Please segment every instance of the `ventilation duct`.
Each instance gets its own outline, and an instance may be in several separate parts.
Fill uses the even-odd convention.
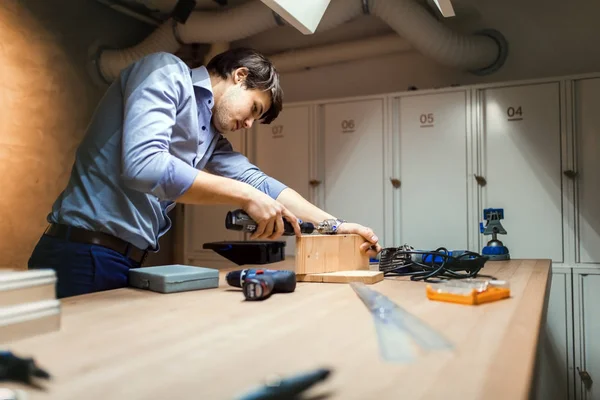
[[[322,46],[290,51],[268,57],[276,67],[279,72],[287,72],[344,62],[363,59],[411,50],[410,44],[405,40],[395,34],[389,35]]]
[[[479,75],[490,74],[502,66],[507,56],[508,44],[498,31],[488,30],[469,35],[455,32],[435,19],[428,11],[413,0],[332,0],[317,28],[317,32],[328,30],[366,13],[376,16],[386,23],[404,40],[414,49],[443,65],[466,70]],[[182,44],[195,43],[219,43],[221,48],[226,43],[242,39],[273,28],[283,24],[282,20],[260,1],[251,1],[225,11],[215,12],[194,11],[183,25],[170,20],[166,21],[142,42],[132,47],[118,50],[99,48],[94,59],[99,75],[107,82],[114,80],[123,69],[133,62],[148,54],[159,51],[176,53]],[[323,54],[324,57],[339,55],[332,46],[328,46],[331,54]],[[287,56],[282,54],[269,57],[276,60]]]

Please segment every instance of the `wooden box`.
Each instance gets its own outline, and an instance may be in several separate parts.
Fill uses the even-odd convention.
[[[360,251],[360,245],[366,241],[362,236],[354,234],[328,235],[310,234],[312,235],[304,235],[296,239],[296,274],[304,274],[321,273],[356,270],[369,270],[369,258],[367,254]]]

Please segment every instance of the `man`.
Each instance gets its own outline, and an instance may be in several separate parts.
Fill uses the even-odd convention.
[[[68,185],[55,202],[48,217],[49,226],[40,239],[29,261],[29,268],[53,268],[58,275],[57,294],[59,298],[128,286],[128,269],[142,266],[148,251],[159,251],[158,239],[172,227],[168,214],[177,202],[191,204],[225,204],[244,209],[259,225],[251,239],[278,239],[283,232],[283,218],[291,222],[297,235],[301,235],[298,219],[315,223],[335,218],[307,201],[295,191],[262,172],[244,156],[234,151],[222,133],[250,127],[256,120],[268,124],[276,118],[282,108],[282,93],[277,72],[266,58],[251,49],[234,49],[215,56],[207,65],[192,69],[173,54],[158,53],[147,56],[126,68],[109,88],[99,104],[77,153]],[[337,223],[337,233],[357,233],[368,239],[360,248],[374,257],[381,249],[377,238],[369,228],[349,222]]]

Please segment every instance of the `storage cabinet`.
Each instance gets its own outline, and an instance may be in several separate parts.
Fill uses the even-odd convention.
[[[480,216],[484,208],[503,208],[505,214],[502,223],[508,234],[500,238],[508,248],[512,258],[551,258],[554,263],[564,262],[563,247],[563,214],[561,150],[561,115],[559,83],[548,83],[502,87],[478,90],[478,96],[481,107],[479,118],[480,160],[477,175],[483,177],[484,181],[480,180],[481,201]],[[489,238],[481,237],[480,249]]]
[[[331,214],[342,219],[371,227],[382,243],[391,245],[391,238],[385,236],[384,167],[386,160],[384,154],[385,98],[361,100],[329,103],[320,105],[319,110],[320,129],[318,135],[319,140],[318,165],[319,175],[323,177],[322,183],[319,187],[322,207]]]
[[[597,157],[600,146],[600,77],[573,80],[572,86],[573,107],[574,165],[571,176],[574,182],[575,222],[575,257],[577,265],[573,270],[573,287],[574,309],[573,321],[575,329],[575,366],[574,375],[576,400],[600,400],[600,269],[600,259],[600,162]]]
[[[574,102],[575,116],[574,121],[576,160],[577,167],[575,171],[576,192],[577,216],[576,224],[577,228],[577,263],[600,263],[600,159],[598,155],[600,148],[600,78],[579,80],[574,83]]]
[[[296,191],[308,201],[315,201],[311,189],[311,179],[314,186],[318,183],[311,177],[312,154],[310,148],[313,140],[312,117],[312,107],[308,105],[286,106],[275,122],[269,125],[257,124],[252,136],[253,150],[253,161],[262,171],[285,184]],[[295,256],[295,236],[289,237],[282,236],[279,240],[286,241],[285,255],[290,256]]]
[[[572,276],[570,268],[562,267],[554,267],[552,275],[551,287],[549,295],[547,314],[540,334],[538,350],[536,382],[534,390],[536,400],[561,400],[572,399],[574,391],[573,356],[571,349],[573,348],[572,301]]]
[[[467,116],[468,93],[463,90],[453,92],[409,95],[397,98],[394,103],[397,110],[397,118],[395,122],[394,139],[399,168],[399,200],[399,216],[395,218],[399,225],[397,243],[402,244],[406,243],[418,249],[435,249],[442,246],[448,249],[469,249],[468,230],[478,228],[469,226],[468,209],[473,206],[468,199],[468,145],[470,141]]]
[[[600,394],[600,270],[596,268],[579,268],[574,270],[574,292],[575,312],[574,316],[575,336],[575,391],[577,400],[600,400]]]

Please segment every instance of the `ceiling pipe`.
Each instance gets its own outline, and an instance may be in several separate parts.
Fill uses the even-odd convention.
[[[371,14],[383,20],[415,49],[443,65],[470,71],[475,74],[483,75],[493,73],[503,65],[508,53],[508,44],[500,32],[488,30],[472,34],[464,34],[455,32],[437,20],[414,0],[332,0],[316,32],[327,30],[349,21],[363,14]],[[107,83],[113,81],[122,70],[131,63],[150,53],[162,51],[176,54],[182,44],[193,43],[229,43],[273,28],[283,24],[282,20],[260,1],[251,1],[240,6],[219,12],[193,11],[184,25],[171,20],[167,21],[145,40],[133,47],[119,50],[100,48],[96,51],[93,61],[98,72]]]
[[[395,34],[376,37],[316,47],[289,51],[269,56],[269,58],[273,63],[279,72],[289,72],[316,67],[386,55],[395,53],[408,51],[412,49],[411,45],[405,40]]]
[[[444,65],[455,68],[464,69],[476,74],[483,75],[496,71],[504,64],[508,50],[508,44],[501,33],[493,30],[485,30],[472,35],[463,34],[452,30],[438,21],[422,7],[412,0],[372,0],[370,12],[385,22],[402,37],[412,44],[414,48],[426,56]]]
[[[109,83],[114,80],[125,67],[147,55],[158,51],[171,53],[175,53],[182,47],[173,34],[173,23],[169,21],[160,26],[144,40],[136,45],[125,49],[111,49],[99,46],[92,50],[93,57],[92,60],[99,75],[104,82]]]

